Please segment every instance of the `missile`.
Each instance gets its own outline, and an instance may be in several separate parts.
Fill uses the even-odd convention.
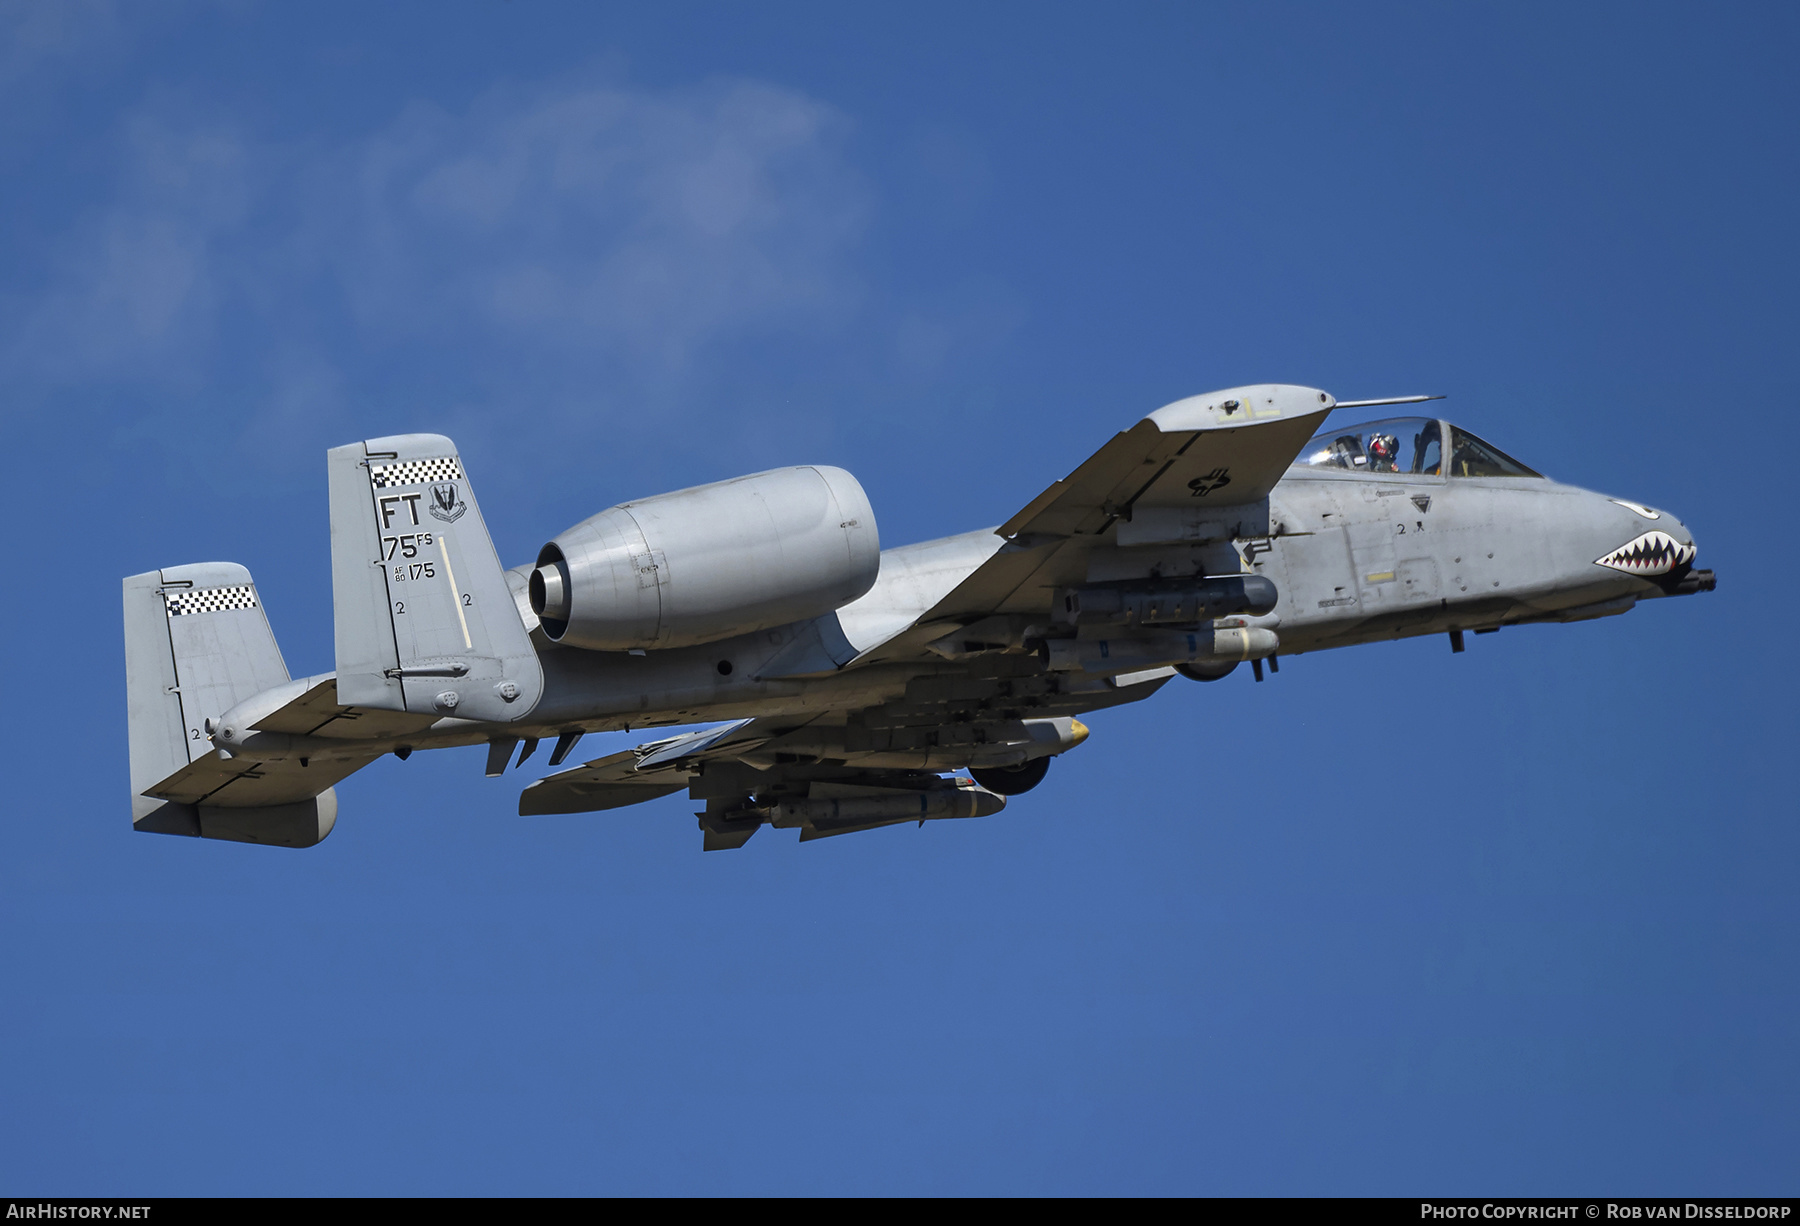
[[[1044,657],[1051,672],[1082,672],[1097,676],[1115,675],[1183,663],[1217,664],[1268,657],[1280,649],[1276,632],[1261,627],[1207,629],[1113,638],[1051,640],[1045,644]]]
[[[954,786],[917,791],[893,791],[883,795],[853,795],[831,798],[780,799],[762,810],[775,828],[808,825],[860,824],[889,821],[956,819],[987,816],[1002,811],[1007,799],[966,779],[957,779]]]

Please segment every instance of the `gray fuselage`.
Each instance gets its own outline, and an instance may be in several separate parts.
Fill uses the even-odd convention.
[[[1676,518],[1543,478],[1439,476],[1322,471],[1295,466],[1268,500],[1268,536],[1226,542],[1119,545],[1117,524],[1094,543],[1089,573],[1115,579],[1245,570],[1272,578],[1281,596],[1274,614],[1242,620],[1275,628],[1285,655],[1388,639],[1533,621],[1570,621],[1625,612],[1639,599],[1666,594],[1656,581],[1600,565],[1597,560],[1654,527],[1693,551],[1693,537]],[[546,678],[544,699],[520,735],[635,728],[753,716],[854,710],[901,695],[913,677],[964,672],[964,663],[877,665],[824,676],[769,678],[764,669],[811,628],[802,624],[695,647],[638,654],[559,648],[536,634]],[[834,616],[850,646],[863,653],[908,628],[1007,543],[990,529],[882,551],[876,586]],[[1091,707],[1114,705],[1122,694],[1096,688]]]

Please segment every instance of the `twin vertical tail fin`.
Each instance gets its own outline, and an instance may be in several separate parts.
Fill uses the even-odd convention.
[[[289,676],[249,571],[235,563],[207,563],[160,569],[123,580],[132,815],[135,830],[290,846],[311,846],[326,837],[336,820],[336,798],[329,784],[346,772],[270,772],[254,761],[227,762],[216,753],[208,724],[248,698],[286,684]]]
[[[543,691],[542,669],[490,539],[454,444],[442,435],[416,434],[374,439],[329,450],[328,461],[338,698],[343,705],[507,723],[522,719],[535,707]]]
[[[312,846],[327,836],[336,821],[337,803],[331,785],[385,752],[380,739],[330,738],[309,752],[292,750],[291,736],[306,737],[318,716],[311,695],[334,684],[330,677],[291,682],[249,572],[235,563],[210,563],[149,571],[123,580],[133,819],[137,830],[291,846]],[[508,723],[530,714],[544,690],[542,669],[452,443],[437,435],[406,435],[335,448],[328,455],[337,668],[334,705]],[[297,730],[283,714],[292,706],[305,727]]]

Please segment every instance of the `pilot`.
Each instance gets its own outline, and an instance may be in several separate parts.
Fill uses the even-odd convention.
[[[1368,447],[1369,471],[1378,472],[1397,472],[1398,448],[1398,438],[1392,434],[1378,433],[1370,436]]]

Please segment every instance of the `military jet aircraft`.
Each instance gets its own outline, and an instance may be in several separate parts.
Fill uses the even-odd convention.
[[[1179,400],[1144,417],[997,528],[881,551],[874,512],[856,479],[836,467],[793,467],[622,503],[555,536],[532,563],[502,570],[455,445],[429,433],[373,439],[328,451],[336,670],[290,680],[249,571],[229,562],[169,567],[124,579],[132,807],[136,830],[304,847],[329,835],[338,814],[334,785],[380,755],[485,744],[489,777],[552,741],[547,764],[560,768],[584,733],[727,721],[550,774],[523,789],[521,815],[607,810],[685,791],[696,805],[705,849],[738,848],[764,826],[799,829],[802,841],[902,822],[989,816],[1042,781],[1052,760],[1088,739],[1080,715],[1149,697],[1175,677],[1214,682],[1248,661],[1258,681],[1280,656],[1440,632],[1461,652],[1464,632],[1620,615],[1641,600],[1713,590],[1688,529],[1668,512],[1554,482],[1451,421],[1412,415],[1323,429],[1332,410],[1416,404],[1437,396],[1343,403],[1314,388],[1260,384]]]

